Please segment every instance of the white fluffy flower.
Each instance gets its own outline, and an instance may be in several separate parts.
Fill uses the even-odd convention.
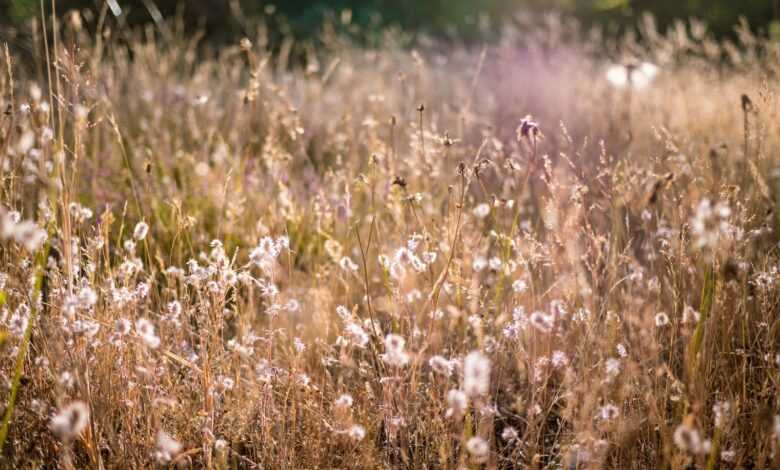
[[[69,440],[78,435],[85,429],[89,421],[89,410],[86,404],[81,401],[74,401],[61,410],[60,412],[51,419],[50,428],[60,439]]]
[[[147,223],[143,221],[137,223],[134,229],[133,236],[134,239],[140,241],[145,239],[148,233],[149,227]]]
[[[465,393],[469,396],[474,396],[487,395],[489,389],[491,365],[490,360],[479,351],[474,351],[467,355],[464,361],[464,379],[463,386]]]

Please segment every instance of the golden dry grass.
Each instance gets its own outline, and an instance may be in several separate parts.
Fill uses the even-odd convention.
[[[2,203],[0,259],[3,329],[2,398],[9,425],[2,456],[6,467],[135,468],[170,465],[199,468],[766,468],[780,465],[778,271],[776,196],[780,186],[777,85],[780,47],[739,29],[740,43],[717,43],[696,24],[661,36],[646,20],[643,40],[579,40],[573,26],[550,17],[503,33],[499,42],[481,49],[433,43],[409,52],[388,39],[379,49],[361,49],[332,34],[290,66],[287,46],[272,57],[259,36],[213,55],[199,55],[194,40],[121,30],[94,38],[71,21],[31,68],[9,50],[0,86],[0,199]],[[611,63],[657,63],[659,73],[648,86],[615,88],[605,77]]]

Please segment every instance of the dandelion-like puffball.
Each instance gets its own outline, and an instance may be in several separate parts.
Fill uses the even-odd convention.
[[[436,355],[429,359],[429,365],[433,371],[437,373],[446,377],[449,377],[452,373],[454,365],[451,361],[440,355]]]
[[[135,325],[137,334],[141,338],[145,345],[152,349],[154,349],[158,347],[160,343],[160,338],[156,336],[154,326],[150,321],[144,318],[142,318],[137,320]]]
[[[611,421],[619,416],[619,411],[618,407],[612,404],[608,404],[599,408],[598,412],[598,416],[601,420],[606,421]]]
[[[474,396],[487,395],[489,390],[490,373],[491,367],[490,360],[479,351],[473,351],[464,359],[464,392],[469,396]]]
[[[50,428],[59,438],[66,441],[71,439],[80,434],[87,426],[89,419],[89,410],[86,404],[81,401],[74,401],[61,410],[60,412],[51,419]]]
[[[356,442],[360,442],[365,438],[366,432],[364,427],[359,425],[354,425],[349,428],[347,433],[350,438]]]
[[[630,87],[634,89],[639,90],[646,88],[654,79],[657,75],[659,70],[657,66],[649,62],[642,62],[638,64],[633,63],[627,64],[616,64],[609,67],[606,73],[606,78],[611,84],[617,88],[623,88]]]
[[[663,327],[669,324],[669,318],[667,314],[663,312],[659,312],[655,317],[655,323],[658,328]]]
[[[342,394],[334,403],[337,407],[342,408],[350,408],[353,404],[353,399],[351,395],[349,394]]]
[[[489,205],[485,203],[481,203],[474,208],[473,211],[474,216],[480,219],[486,218],[488,214],[489,216],[490,211],[490,207]]]
[[[401,367],[407,364],[409,359],[408,354],[404,351],[405,345],[405,339],[399,335],[393,334],[388,334],[385,339],[385,346],[386,352],[382,356],[384,361],[389,364],[394,366]]]
[[[159,430],[156,436],[156,449],[154,455],[159,464],[165,464],[171,461],[182,449],[182,444],[176,440],[166,432]]]
[[[528,287],[526,282],[523,280],[515,280],[512,284],[512,289],[515,293],[520,294],[521,294],[526,291]]]
[[[501,437],[505,442],[511,442],[516,441],[519,437],[517,430],[514,427],[508,426],[502,430]]]
[[[486,440],[480,437],[476,436],[469,439],[466,444],[466,448],[469,454],[477,461],[484,461],[488,456],[489,450],[489,446]]]
[[[447,397],[448,408],[446,411],[446,417],[458,417],[464,414],[468,405],[468,397],[462,390],[453,389],[448,392]]]
[[[689,424],[683,423],[677,427],[673,435],[673,439],[678,448],[683,451],[695,454],[700,454],[703,450],[703,444],[698,431],[694,427]]]
[[[135,226],[133,234],[133,239],[140,241],[145,239],[148,233],[149,228],[148,224],[142,221]]]

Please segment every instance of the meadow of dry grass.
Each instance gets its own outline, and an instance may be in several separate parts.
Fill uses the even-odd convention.
[[[72,18],[45,44],[39,33],[37,61],[6,48],[0,83],[0,292],[3,468],[144,468],[170,465],[193,468],[772,468],[780,466],[780,356],[778,216],[773,209],[780,186],[778,86],[780,47],[739,28],[738,43],[715,42],[698,23],[661,35],[645,21],[643,39],[579,40],[574,27],[551,17],[503,33],[500,41],[483,48],[422,42],[415,51],[397,46],[391,34],[379,49],[363,49],[327,32],[320,47],[298,56],[291,41],[271,56],[261,34],[215,53],[202,53],[193,38],[117,30],[93,37]],[[642,61],[657,65],[646,78]]]

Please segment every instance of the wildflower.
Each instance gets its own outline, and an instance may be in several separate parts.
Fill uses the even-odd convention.
[[[334,403],[337,407],[342,408],[351,408],[352,404],[353,404],[353,399],[351,395],[349,394],[342,394]]]
[[[619,411],[618,407],[612,404],[608,404],[599,408],[598,412],[598,416],[601,420],[605,421],[609,421],[614,419],[619,416]]]
[[[552,330],[554,319],[552,315],[548,315],[542,312],[537,311],[532,314],[529,319],[531,324],[538,330],[543,333],[548,333]]]
[[[714,414],[714,423],[717,428],[722,427],[728,419],[730,415],[731,410],[731,406],[729,402],[719,401],[714,404],[712,409]]]
[[[386,352],[382,356],[383,360],[389,364],[394,366],[401,367],[407,364],[409,359],[408,354],[404,351],[405,343],[405,339],[399,335],[393,334],[388,334],[385,339],[385,346]]]
[[[608,378],[614,378],[619,374],[620,370],[620,361],[615,358],[608,358],[605,363],[605,370]]]
[[[698,323],[700,317],[700,313],[687,304],[683,311],[682,323]]]
[[[251,262],[262,269],[267,271],[271,268],[273,260],[276,259],[280,252],[280,245],[270,237],[266,236],[261,239],[258,244],[250,253],[249,257]]]
[[[448,392],[447,397],[448,408],[445,413],[445,417],[461,417],[465,412],[468,405],[468,399],[467,394],[460,390],[454,389]]]
[[[363,440],[366,434],[365,427],[358,425],[352,425],[347,432],[348,436],[354,441],[359,442]]]
[[[89,421],[89,410],[86,404],[81,401],[74,401],[61,410],[60,412],[51,419],[50,428],[61,440],[68,441],[80,434],[86,427]]]
[[[148,233],[149,228],[148,224],[143,221],[138,222],[134,229],[133,236],[135,240],[141,241],[145,239]]]
[[[526,282],[523,280],[515,280],[512,285],[512,289],[515,293],[520,294],[521,294],[526,291],[528,287]]]
[[[154,326],[150,321],[144,318],[142,318],[137,320],[135,325],[137,333],[142,340],[149,348],[154,349],[158,347],[160,343],[160,338],[156,336]]]
[[[466,356],[464,363],[464,391],[469,396],[487,395],[489,388],[490,371],[491,367],[490,360],[478,351],[474,351]]]
[[[731,214],[731,210],[726,202],[718,202],[714,207],[710,199],[704,198],[700,202],[694,215],[691,220],[691,229],[698,248],[714,250],[729,238],[734,239],[742,239],[742,232],[732,225],[729,221]]]
[[[353,344],[360,348],[365,347],[369,340],[369,337],[366,333],[361,326],[353,322],[351,322],[346,325],[346,329],[347,333],[351,338]]]
[[[569,364],[568,358],[564,351],[557,350],[553,352],[551,362],[554,368],[560,368],[564,367]]]
[[[490,207],[487,203],[482,203],[478,205],[473,209],[473,213],[478,219],[482,219],[488,216],[490,212]]]
[[[43,245],[47,238],[46,231],[38,227],[34,222],[27,220],[21,222],[21,215],[17,212],[12,212],[8,213],[0,208],[0,239],[12,239],[16,242],[24,246],[27,251],[34,252]]]
[[[509,442],[516,441],[519,437],[517,430],[514,427],[508,426],[502,430],[501,437],[504,441]]]
[[[83,286],[79,292],[78,297],[78,301],[81,308],[87,309],[95,305],[97,301],[97,295],[93,289],[88,286]]]
[[[704,448],[701,438],[697,430],[690,423],[683,423],[677,427],[673,435],[673,439],[678,448],[683,451],[695,454],[701,454]]]
[[[532,120],[532,116],[527,115],[521,122],[516,131],[518,141],[526,141],[533,146],[535,146],[538,139],[542,137],[542,135],[538,123]]]
[[[622,358],[626,358],[628,355],[626,348],[622,343],[618,343],[620,344],[617,344],[616,348],[618,355]]]
[[[476,436],[469,439],[466,444],[466,448],[468,452],[476,461],[481,462],[487,459],[488,454],[489,450],[489,446],[487,442],[481,437]]]
[[[454,365],[451,361],[439,355],[437,355],[430,358],[429,365],[433,371],[437,373],[446,377],[449,377],[452,373]]]
[[[483,256],[476,256],[473,261],[472,264],[472,268],[473,268],[475,272],[479,272],[483,270],[487,267],[488,263],[487,259]]]
[[[621,88],[630,87],[636,89],[644,89],[651,83],[658,73],[658,67],[650,62],[642,62],[637,64],[632,62],[625,64],[616,64],[609,67],[606,73],[606,78],[611,84],[617,88]]]
[[[669,318],[667,314],[663,312],[659,312],[655,317],[655,323],[658,328],[663,327],[669,324]]]
[[[336,307],[336,312],[343,321],[348,321],[351,317],[351,313],[347,308],[342,305],[340,305]]]
[[[346,257],[342,257],[339,263],[340,267],[346,271],[349,271],[354,272],[358,270],[358,265],[353,262],[350,258],[345,256]]]
[[[161,430],[159,430],[156,436],[156,443],[154,455],[156,461],[161,464],[169,463],[182,449],[182,444],[176,440],[167,433]]]

